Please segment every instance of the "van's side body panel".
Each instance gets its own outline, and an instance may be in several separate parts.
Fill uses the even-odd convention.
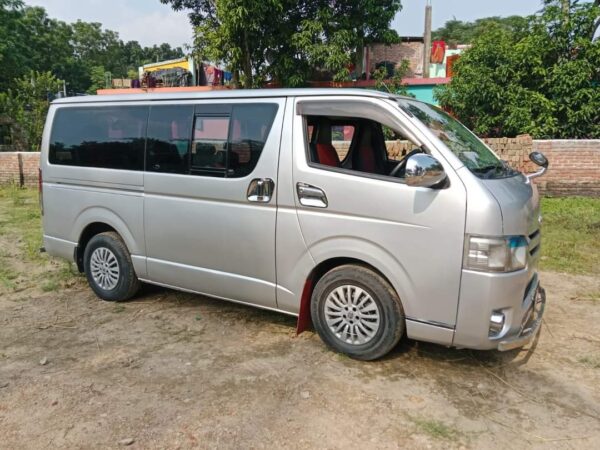
[[[294,163],[292,150],[294,143],[293,127],[295,112],[295,104],[294,99],[289,99],[286,108],[285,121],[282,129],[277,194],[277,205],[276,258],[277,282],[277,304],[280,309],[293,314],[299,314],[301,296],[307,280],[316,264],[309,251],[303,237],[296,209],[296,192],[293,180],[293,169]]]
[[[145,277],[145,245],[143,215],[143,172],[62,165],[50,165],[48,161],[48,150],[52,128],[47,126],[44,132],[40,165],[43,175],[43,194],[44,208],[48,213],[43,215],[44,245],[48,252],[70,260],[74,260],[74,250],[84,229],[89,225],[95,223],[104,223],[115,229],[123,239],[132,257],[138,276]],[[47,123],[51,124],[58,108],[53,105],[50,109]],[[78,106],[66,105],[60,108],[72,108]],[[119,104],[107,103],[105,107],[114,106]]]
[[[466,194],[464,186],[450,165],[432,148],[432,153],[442,162],[450,180],[449,187],[438,190],[412,187],[392,179],[378,178],[308,165],[303,118],[297,114],[294,119],[294,184],[305,183],[323,189],[328,199],[327,209],[303,206],[296,197],[296,207],[303,236],[315,264],[337,257],[354,258],[372,265],[390,281],[400,297],[408,320],[447,330],[435,334],[434,340],[450,344],[455,323],[461,273],[466,205]],[[386,102],[373,99],[356,100],[356,112],[359,117],[371,117],[379,111],[403,120]],[[422,327],[408,327],[409,330],[424,331]],[[330,104],[338,100],[334,97],[326,100]],[[349,99],[340,98],[347,108]],[[421,142],[427,139],[420,136]]]
[[[265,102],[278,105],[278,110],[265,145],[256,166],[250,175],[240,178],[219,178],[204,176],[169,174],[146,171],[144,175],[144,218],[146,237],[148,279],[159,283],[183,288],[219,297],[272,308],[276,307],[275,239],[276,201],[275,195],[269,203],[253,203],[248,201],[247,192],[251,180],[258,178],[271,178],[278,186],[277,173],[279,147],[286,99],[270,98],[266,99],[215,101],[219,104],[230,103],[240,104]],[[207,101],[201,104],[208,106],[216,102]]]

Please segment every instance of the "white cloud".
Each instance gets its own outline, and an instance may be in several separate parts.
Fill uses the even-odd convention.
[[[79,19],[88,22],[101,22],[104,28],[117,31],[123,41],[136,40],[142,45],[149,46],[166,42],[174,46],[181,46],[185,44],[191,44],[193,32],[186,12],[175,12],[169,6],[161,4],[158,0],[130,0],[126,2],[121,0],[25,0],[28,5],[44,7],[50,17],[69,22],[74,22]]]

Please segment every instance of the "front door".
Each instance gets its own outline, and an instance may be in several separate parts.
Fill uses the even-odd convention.
[[[368,263],[384,274],[399,294],[408,320],[413,323],[438,326],[449,330],[448,339],[455,324],[461,273],[466,203],[466,192],[462,183],[440,152],[431,147],[410,122],[391,103],[383,100],[338,97],[325,100],[307,98],[298,100],[294,125],[294,182],[299,223],[308,249],[316,264],[334,258],[350,258]],[[429,152],[442,163],[450,179],[448,185],[438,189],[411,187],[404,182],[402,166],[394,172],[400,161],[412,152]]]
[[[183,105],[160,105],[151,107],[148,132],[146,169],[144,183],[145,194],[144,215],[148,277],[150,281],[223,298],[268,307],[276,307],[275,238],[277,170],[281,124],[284,112],[285,99],[263,99],[250,101],[217,101]]]

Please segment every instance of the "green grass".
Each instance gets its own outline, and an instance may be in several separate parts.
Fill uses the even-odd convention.
[[[541,269],[580,274],[600,274],[600,198],[544,198],[542,202],[543,223],[542,228],[542,248]]]
[[[19,278],[19,288],[38,287],[45,292],[54,292],[65,286],[72,285],[77,279],[78,273],[74,271],[69,263],[61,261],[61,264],[51,263],[49,258],[39,252],[42,242],[41,215],[38,198],[38,192],[34,189],[21,189],[16,185],[0,187],[0,236],[4,242],[16,243],[15,247],[2,248],[0,252],[0,290],[13,291],[17,288],[15,281]]]
[[[10,290],[14,290],[14,280],[18,279],[19,274],[6,264],[2,264],[2,267],[0,267],[0,285],[1,285]]]
[[[589,368],[598,369],[600,369],[600,355],[592,355],[588,356],[585,356],[578,358],[578,362]]]
[[[60,288],[60,284],[55,280],[47,280],[41,284],[41,288],[43,292],[52,292],[56,291]]]
[[[563,272],[587,274],[600,274],[600,198],[571,198],[546,198],[542,200],[542,212],[544,219],[542,225],[542,250],[541,269]]]
[[[414,416],[409,416],[409,418],[416,426],[419,431],[435,439],[442,440],[455,440],[461,435],[458,431],[442,422],[438,420],[413,417]]]
[[[41,221],[41,214],[39,206],[38,195],[37,191],[33,189],[22,189],[13,185],[8,187],[0,188],[0,234],[14,235],[17,240],[20,240],[21,246],[24,251],[24,256],[30,261],[41,261],[41,256],[39,250],[42,244]]]

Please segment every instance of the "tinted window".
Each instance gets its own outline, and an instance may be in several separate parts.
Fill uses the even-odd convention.
[[[190,149],[190,141],[193,117],[193,106],[182,106],[171,105],[167,106],[151,106],[148,124],[147,151],[147,161],[146,170],[151,171],[183,174],[188,172]]]
[[[228,177],[242,177],[251,173],[254,169],[258,161],[268,136],[277,111],[277,105],[271,104],[250,104],[246,105],[235,105],[233,109],[230,134],[230,148],[228,166]]]
[[[196,116],[194,127],[194,138],[193,142],[191,163],[193,173],[217,176],[225,176],[227,164],[227,140],[230,120],[229,117],[218,117]]]
[[[50,163],[55,164],[128,170],[144,170],[144,154],[146,127],[148,116],[148,107],[125,107],[63,108],[58,110],[55,116],[51,138],[49,157]]]

